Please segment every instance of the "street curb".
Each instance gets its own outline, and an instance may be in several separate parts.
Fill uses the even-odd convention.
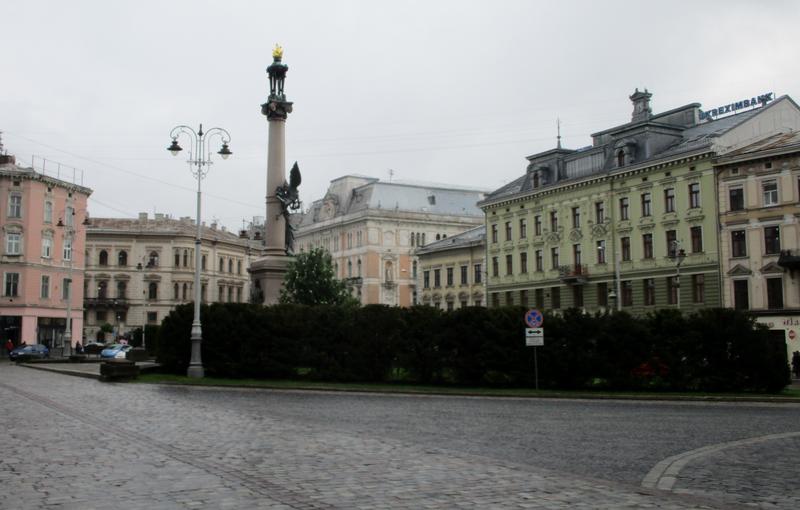
[[[68,375],[98,380],[100,380],[100,374],[95,374],[76,370],[72,370],[60,368],[53,368],[52,365],[54,364],[48,364],[51,366],[37,366],[34,364],[21,363],[17,365],[37,370],[53,372]]]

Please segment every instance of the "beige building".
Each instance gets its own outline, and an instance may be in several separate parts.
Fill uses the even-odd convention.
[[[118,335],[147,324],[159,324],[176,305],[193,302],[196,223],[192,218],[173,219],[161,214],[149,219],[147,213],[140,213],[139,219],[93,218],[87,232],[86,267],[84,288],[85,328],[84,334],[87,339],[94,339],[102,324],[111,324]],[[213,225],[202,228],[201,266],[202,302],[249,302],[250,280],[247,270],[252,259],[260,255],[260,241],[254,242]]]
[[[412,253],[415,248],[465,231],[483,223],[483,214],[475,205],[485,195],[482,191],[441,185],[383,182],[376,178],[348,175],[332,181],[324,198],[313,203],[307,212],[300,217],[295,231],[295,251],[305,251],[317,247],[326,248],[332,255],[337,276],[353,285],[353,292],[363,304],[380,304],[409,306],[417,301],[417,263]]]
[[[418,259],[419,272],[418,276],[419,300],[421,304],[449,310],[471,306],[486,306],[484,281],[485,261],[485,226],[480,226],[416,249],[415,254]]]
[[[725,306],[751,310],[762,323],[777,331],[786,340],[789,354],[800,349],[800,245],[800,132],[791,131],[770,136],[735,150],[718,159],[716,165],[720,210],[721,267],[723,279],[723,297]]]

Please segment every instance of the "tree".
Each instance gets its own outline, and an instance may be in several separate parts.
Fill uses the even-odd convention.
[[[290,262],[280,294],[280,302],[286,304],[321,305],[352,305],[359,304],[357,300],[351,296],[348,286],[342,281],[337,279],[334,273],[331,256],[327,251],[321,248],[316,248],[306,252],[300,253]]]

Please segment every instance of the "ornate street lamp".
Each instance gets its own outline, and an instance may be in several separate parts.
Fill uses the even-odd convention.
[[[74,240],[76,232],[74,224],[75,209],[68,207],[64,210],[64,214],[69,214],[70,216],[66,223],[60,217],[56,225],[57,226],[65,229],[65,240],[68,239],[70,249],[68,271],[67,288],[65,293],[67,297],[66,320],[66,329],[64,334],[63,343],[62,355],[66,357],[70,356],[71,351],[72,333],[71,308],[72,303],[73,277]],[[86,215],[81,225],[86,226],[90,225],[88,213],[84,210]]]
[[[670,256],[676,261],[676,274],[675,278],[676,298],[677,309],[680,310],[680,267],[686,256],[685,250],[681,246],[680,241],[675,240],[671,242],[671,247],[670,245],[671,252]]]
[[[183,150],[178,143],[178,137],[183,134],[194,144],[195,150],[193,155],[190,151],[188,161],[192,174],[197,180],[197,200],[195,254],[194,295],[194,317],[191,332],[191,356],[187,376],[195,378],[200,378],[204,376],[204,371],[201,356],[202,332],[200,317],[201,283],[200,278],[201,252],[201,181],[205,177],[212,162],[211,153],[207,151],[207,141],[214,136],[220,136],[222,143],[221,149],[216,153],[226,160],[232,153],[229,148],[230,138],[228,131],[222,128],[215,127],[204,132],[201,123],[197,132],[185,125],[176,126],[170,133],[172,141],[168,149],[174,157]]]

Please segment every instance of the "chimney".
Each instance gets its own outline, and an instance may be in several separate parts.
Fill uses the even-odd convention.
[[[649,103],[652,94],[645,89],[644,92],[640,92],[637,88],[633,94],[629,98],[632,102],[634,107],[632,115],[632,122],[646,121],[653,115]]]
[[[164,218],[164,214],[162,213],[155,213],[155,220],[163,220]]]
[[[216,230],[218,225],[216,221],[213,221],[210,226],[210,227],[212,230]]]
[[[146,212],[140,212],[138,216],[138,219],[141,221],[147,221],[148,219],[148,213]]]

